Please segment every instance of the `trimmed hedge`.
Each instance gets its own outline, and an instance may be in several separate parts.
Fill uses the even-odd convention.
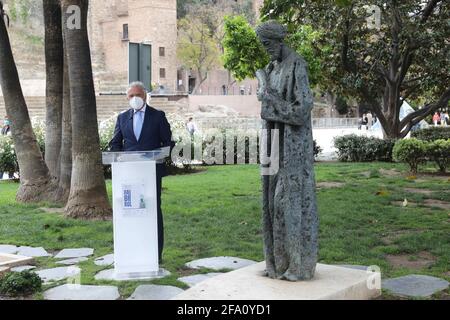
[[[447,168],[450,163],[450,139],[444,140],[445,139],[441,139],[428,143],[426,147],[426,155],[428,159],[434,161],[437,165],[441,173],[445,173]]]
[[[439,126],[437,127],[431,127],[424,129],[418,130],[411,133],[411,137],[414,138],[425,141],[432,141],[439,140],[443,139],[446,140],[450,139],[450,126],[444,126],[446,127]]]
[[[441,139],[434,141],[424,141],[414,138],[409,139],[400,140],[394,145],[393,156],[396,161],[408,163],[413,174],[417,173],[419,165],[428,161],[434,161],[437,165],[441,173],[445,173],[450,161],[450,139],[445,140]]]
[[[410,167],[412,173],[417,173],[418,165],[421,163],[425,162],[426,143],[420,140],[414,138],[409,139],[399,140],[395,145],[393,151],[393,157],[395,161],[402,162],[406,162]]]
[[[334,138],[334,145],[337,149],[338,159],[344,162],[362,162],[381,161],[392,162],[392,152],[395,142],[394,140],[385,140],[373,137],[360,136],[353,134],[342,136]]]

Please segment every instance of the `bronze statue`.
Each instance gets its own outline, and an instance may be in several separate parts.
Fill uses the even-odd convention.
[[[276,22],[270,21],[259,26],[256,31],[261,42],[271,57],[271,61],[265,69],[256,71],[259,82],[258,98],[262,103],[261,116],[269,136],[266,148],[269,156],[273,158],[270,135],[277,131],[279,135],[279,153],[276,164],[270,164],[279,168],[275,174],[263,175],[263,217],[264,247],[266,262],[266,274],[271,278],[295,281],[312,279],[314,276],[318,253],[318,221],[315,188],[314,159],[311,115],[313,99],[308,80],[307,67],[305,60],[283,42],[287,32],[286,28]]]

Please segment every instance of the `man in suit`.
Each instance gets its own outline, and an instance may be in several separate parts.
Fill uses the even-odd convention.
[[[164,112],[154,109],[146,103],[147,99],[147,95],[145,87],[142,82],[132,82],[128,88],[127,93],[130,109],[120,114],[118,117],[113,138],[110,143],[110,151],[118,152],[123,151],[149,151],[165,147],[174,147],[171,129]],[[164,164],[157,164],[156,169],[157,181],[157,204],[158,212],[157,216],[158,224],[158,237],[159,259],[161,262],[164,242],[164,236],[163,219],[161,207],[161,191],[162,177],[167,175]]]

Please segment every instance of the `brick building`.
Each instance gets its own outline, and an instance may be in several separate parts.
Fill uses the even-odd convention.
[[[148,88],[152,84],[171,92],[175,91],[177,86],[177,61],[176,57],[177,35],[177,9],[176,0],[115,0],[111,1],[90,1],[89,22],[89,29],[96,88],[98,93],[123,92],[130,81],[137,80],[143,81]]]

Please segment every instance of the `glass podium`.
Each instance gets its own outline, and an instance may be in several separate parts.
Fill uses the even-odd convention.
[[[114,243],[114,268],[113,279],[118,280],[136,280],[157,278],[161,276],[164,271],[159,269],[158,252],[157,203],[156,176],[156,163],[162,163],[170,154],[170,147],[150,151],[138,152],[106,152],[102,154],[103,164],[112,166],[112,188]]]

